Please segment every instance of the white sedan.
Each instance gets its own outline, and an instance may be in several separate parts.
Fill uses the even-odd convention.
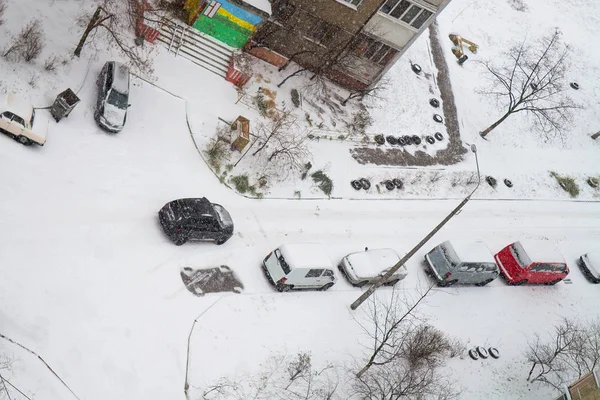
[[[401,260],[395,250],[388,248],[361,251],[349,254],[342,259],[338,267],[341,273],[346,276],[350,283],[356,286],[361,287],[369,283],[373,283],[386,274],[388,270]],[[383,284],[392,286],[407,276],[407,268],[403,265],[398,271],[389,277]]]

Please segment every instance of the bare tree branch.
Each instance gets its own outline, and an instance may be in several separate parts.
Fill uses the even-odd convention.
[[[504,113],[500,118],[479,134],[484,137],[513,114],[523,111],[533,117],[533,126],[544,134],[547,139],[552,135],[562,136],[566,127],[571,124],[574,110],[580,108],[565,92],[562,85],[568,66],[569,47],[561,44],[560,31],[555,31],[552,35],[542,38],[530,48],[524,41],[517,47],[512,48],[507,55],[508,62],[499,66],[489,61],[482,63],[491,80],[490,88],[478,91],[479,93],[496,99],[503,107]]]

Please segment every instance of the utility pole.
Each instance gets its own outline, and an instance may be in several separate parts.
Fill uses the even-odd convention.
[[[381,286],[400,268],[424,245],[453,217],[459,213],[460,211],[467,203],[478,188],[481,182],[481,178],[477,155],[477,150],[475,145],[471,145],[471,150],[475,155],[477,167],[478,181],[476,186],[470,194],[466,196],[464,200],[454,209],[430,232],[412,249],[397,263],[393,267],[389,269],[387,273],[381,277],[366,291],[356,300],[351,304],[350,309],[355,310],[377,290]]]

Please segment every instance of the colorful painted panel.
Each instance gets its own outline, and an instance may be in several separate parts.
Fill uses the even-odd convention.
[[[193,26],[200,31],[209,35],[223,42],[232,47],[238,48],[242,48],[256,29],[256,25],[262,21],[261,17],[243,9],[240,7],[225,0],[209,1],[207,5],[199,16]]]

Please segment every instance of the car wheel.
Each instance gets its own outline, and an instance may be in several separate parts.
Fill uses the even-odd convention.
[[[449,287],[457,283],[459,281],[455,280],[450,280],[452,281],[443,281],[438,283],[438,286],[443,287]]]
[[[181,237],[176,237],[173,241],[173,242],[175,245],[180,246],[187,242],[188,240],[187,238],[180,236]]]
[[[494,347],[490,347],[488,350],[489,355],[493,358],[496,359],[498,359],[500,355],[498,349]]]
[[[361,186],[364,190],[369,190],[371,186],[371,184],[369,180],[365,178],[361,178],[359,181],[359,182]]]
[[[242,288],[240,287],[234,287],[232,291],[237,294],[240,294],[242,292]]]
[[[362,185],[359,180],[355,180],[351,181],[351,186],[356,190],[360,190],[362,189]]]
[[[558,280],[552,281],[548,283],[546,284],[550,286],[552,285],[555,285],[561,281],[559,278]]]
[[[321,291],[325,291],[331,288],[331,287],[335,284],[331,282],[327,284],[320,288],[318,289]]]
[[[293,290],[293,285],[277,285],[276,287],[279,292],[289,292],[292,288]]]
[[[355,286],[361,288],[367,284],[369,282],[367,281],[362,281],[358,282]]]
[[[396,285],[399,281],[399,279],[398,279],[385,283],[386,286],[392,286]]]
[[[489,355],[487,350],[483,347],[479,346],[476,348],[477,352],[482,359],[487,359]]]
[[[217,245],[221,245],[225,243],[227,240],[227,238],[222,238],[222,237],[220,238],[215,240],[215,242]]]
[[[24,136],[20,135],[17,137],[17,141],[22,144],[26,146],[28,146],[32,144],[31,140]]]
[[[479,287],[486,286],[488,284],[493,281],[493,279],[489,279],[487,280],[486,280],[482,282],[475,284],[477,286],[481,286]]]
[[[468,352],[469,356],[474,360],[478,360],[479,359],[479,355],[476,349],[470,349]]]

